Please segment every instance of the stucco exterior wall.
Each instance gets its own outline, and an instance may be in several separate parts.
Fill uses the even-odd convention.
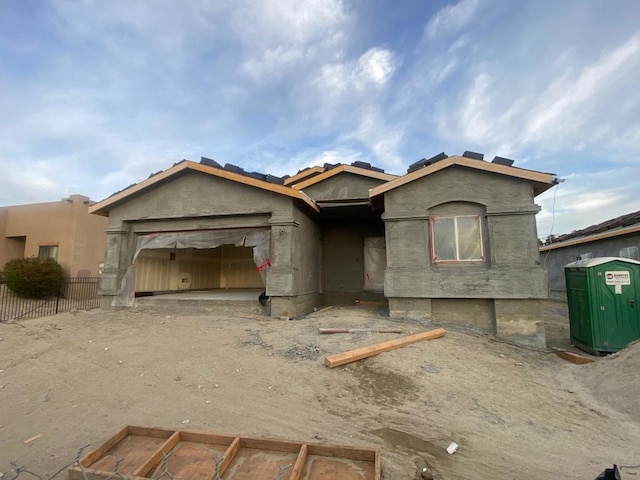
[[[356,298],[363,300],[384,300],[383,295],[364,291],[364,237],[384,237],[384,225],[381,221],[376,222],[360,221],[356,218],[349,222],[336,223],[323,227],[323,288],[325,303],[330,304],[353,304]]]
[[[107,224],[106,218],[88,214],[89,198],[81,195],[73,195],[58,202],[56,202],[0,207],[0,267],[13,258],[38,256],[40,246],[58,246],[57,260],[67,276],[97,276],[104,256],[106,238],[104,230]]]
[[[295,203],[293,198],[199,172],[190,172],[132,197],[127,201],[114,207],[110,210],[105,270],[101,279],[101,291],[106,297],[104,305],[108,305],[120,287],[120,282],[132,260],[138,234],[154,232],[257,227],[271,228],[270,262],[271,266],[267,275],[267,294],[271,297],[272,315],[298,316],[304,310],[308,311],[319,302],[315,297],[319,294],[317,269],[315,265],[318,237],[315,224]]]
[[[317,201],[341,200],[352,199],[368,199],[370,189],[385,182],[382,180],[361,176],[346,172],[343,172],[321,182],[302,189],[308,196]]]
[[[384,197],[387,258],[387,269],[385,277],[385,295],[390,298],[390,316],[408,316],[428,321],[433,319],[433,304],[419,299],[438,299],[436,313],[443,314],[441,299],[485,299],[495,303],[499,299],[542,299],[548,296],[546,273],[539,263],[535,217],[540,208],[534,202],[532,186],[528,181],[454,165],[385,193]],[[484,262],[436,263],[431,258],[430,215],[480,215],[483,232]],[[507,321],[507,315],[498,316],[483,314],[484,325],[491,316],[496,323],[487,330],[501,332],[500,322]],[[477,303],[473,308],[487,309],[486,302]],[[521,305],[525,311],[529,308],[525,301]],[[412,306],[418,306],[422,310],[414,311]],[[513,313],[517,308],[508,310]]]
[[[625,235],[622,235],[566,247],[540,252],[541,262],[548,272],[550,290],[556,292],[566,292],[566,288],[564,272],[564,266],[576,260],[582,255],[589,253],[594,257],[618,257],[621,249],[634,246],[640,249],[640,233],[636,232]]]

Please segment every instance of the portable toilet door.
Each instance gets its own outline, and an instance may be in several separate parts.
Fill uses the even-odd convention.
[[[576,340],[575,345],[596,352],[617,352],[633,341],[640,338],[640,315],[637,303],[640,296],[640,262],[624,258],[604,257],[573,262],[565,267],[568,289],[572,283],[575,289],[577,285],[569,279],[580,271],[585,275],[586,285],[581,282],[587,291],[582,291],[580,300],[574,295],[573,301],[582,305],[570,305],[570,321],[571,327],[582,325],[580,331],[572,332],[572,340]],[[589,319],[586,323],[572,319],[571,315],[588,315]],[[584,331],[585,326],[590,332]]]

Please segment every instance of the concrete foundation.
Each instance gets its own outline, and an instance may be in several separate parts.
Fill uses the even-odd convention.
[[[498,299],[494,300],[496,324],[496,335],[516,344],[523,345],[542,350],[546,349],[546,345],[543,315],[543,302],[539,300],[525,300]]]
[[[391,318],[395,318],[408,319],[417,321],[430,322],[432,319],[432,301],[428,298],[389,298],[389,314]]]
[[[496,328],[494,306],[494,301],[486,299],[431,299],[432,311],[432,318],[435,322],[458,325],[472,328],[495,334]]]
[[[297,318],[307,314],[313,311],[315,307],[322,305],[322,295],[318,293],[309,294],[285,297],[281,296],[270,298],[271,308],[271,316],[276,318],[280,317]]]

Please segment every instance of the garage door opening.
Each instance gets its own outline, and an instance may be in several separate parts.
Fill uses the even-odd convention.
[[[145,249],[137,257],[135,287],[136,296],[184,291],[224,289],[264,289],[264,285],[253,259],[253,248],[226,244],[212,249]]]
[[[269,252],[270,234],[269,229],[237,229],[158,233],[139,236],[132,264],[123,278],[120,290],[114,299],[113,306],[133,306],[137,291],[139,296],[199,290],[266,289],[266,275],[270,262],[268,256]]]

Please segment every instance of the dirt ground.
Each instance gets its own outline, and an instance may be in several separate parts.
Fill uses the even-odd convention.
[[[389,320],[383,313],[363,306],[337,307],[297,320],[258,320],[256,307],[224,307],[188,312],[175,308],[76,312],[0,326],[0,472],[12,479],[11,460],[41,474],[51,474],[71,460],[79,446],[89,442],[95,447],[125,424],[214,431],[222,433],[381,448],[383,479],[420,479],[419,467],[429,465],[437,479],[594,479],[606,466],[640,464],[640,417],[599,393],[593,379],[600,363],[617,361],[597,358],[595,366],[574,365],[554,355],[513,347],[486,336],[449,328],[446,337],[416,344],[331,370],[322,364],[325,356],[403,335],[370,333],[318,335],[318,327],[403,327],[407,334],[432,328]],[[566,317],[561,304],[550,304],[546,320],[551,345],[569,344]],[[640,382],[640,355],[634,355],[625,380],[637,393]],[[454,440],[460,447],[452,456],[445,449]],[[616,375],[615,363],[607,363],[606,376]],[[41,437],[26,445],[23,441],[42,433]],[[627,469],[628,475],[640,475],[640,469]]]

